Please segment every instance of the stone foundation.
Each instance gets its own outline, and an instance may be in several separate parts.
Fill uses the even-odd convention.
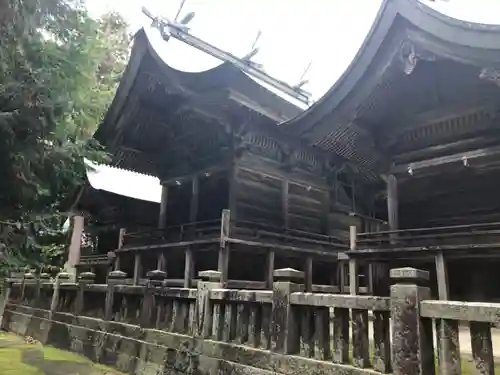
[[[61,349],[71,351],[85,356],[95,362],[104,364],[126,373],[141,375],[186,374],[269,375],[282,374],[286,375],[311,374],[343,374],[350,375],[365,374],[372,371],[320,361],[275,353],[234,344],[230,344],[152,329],[144,329],[138,326],[115,322],[106,322],[100,319],[76,316],[66,313],[54,313],[51,318],[50,311],[18,305],[8,304],[5,310],[2,328],[22,336],[30,336],[45,344],[49,344]]]

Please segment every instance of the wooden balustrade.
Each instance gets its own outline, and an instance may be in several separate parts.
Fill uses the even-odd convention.
[[[500,244],[500,222],[491,222],[489,223],[479,223],[463,225],[448,226],[424,228],[415,228],[387,231],[359,233],[356,236],[356,240],[357,250],[383,248],[408,248],[413,247],[433,249],[438,247],[442,249],[451,248],[465,248],[473,246],[477,247]]]

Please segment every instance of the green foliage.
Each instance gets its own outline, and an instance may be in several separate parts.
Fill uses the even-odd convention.
[[[60,259],[67,239],[60,229],[66,217],[59,212],[61,202],[84,181],[86,169],[84,158],[99,162],[106,162],[106,155],[99,144],[91,138],[112,98],[129,53],[129,37],[126,24],[118,14],[108,14],[99,19],[90,18],[83,3],[76,0],[0,0],[0,169],[3,173],[0,182],[0,263],[10,264],[27,263],[35,265]]]

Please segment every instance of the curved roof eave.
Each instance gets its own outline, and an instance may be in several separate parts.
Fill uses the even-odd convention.
[[[483,58],[485,67],[500,67],[500,26],[473,23],[452,18],[436,11],[417,0],[384,0],[370,30],[358,51],[346,70],[327,92],[324,96],[303,113],[281,125],[294,134],[302,134],[310,129],[328,115],[334,113],[338,107],[365,75],[372,61],[376,56],[382,44],[388,36],[397,17],[402,17],[421,32],[432,38],[434,43],[439,45],[437,49],[442,51],[448,57],[455,58],[462,61],[466,60],[478,64],[478,58],[477,51],[484,51],[489,53]],[[454,57],[449,46],[456,47],[457,52]]]
[[[151,42],[145,30],[141,28],[134,37],[134,43],[129,61],[121,79],[115,95],[101,125],[93,136],[102,143],[106,138],[106,128],[110,126],[111,130],[124,106],[127,98],[140,68],[143,57],[149,53],[155,60],[164,76],[179,82],[181,86],[194,91],[204,86],[211,87],[224,88],[247,91],[258,101],[263,103],[269,101],[270,106],[278,106],[290,118],[301,112],[300,108],[263,86],[229,62],[224,62],[207,70],[199,72],[187,72],[172,68],[160,55]]]

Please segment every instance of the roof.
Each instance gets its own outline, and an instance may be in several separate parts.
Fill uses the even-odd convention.
[[[186,72],[172,68],[166,60],[169,55],[160,51],[161,45],[153,42],[154,36],[144,29],[140,29],[135,36],[131,56],[118,88],[114,99],[101,125],[95,134],[95,138],[105,144],[110,134],[116,130],[117,122],[127,103],[127,98],[133,89],[141,70],[148,69],[159,75],[158,79],[172,92],[187,96],[225,96],[226,101],[240,103],[271,118],[277,122],[285,121],[299,114],[302,110],[292,98],[285,97],[263,83],[259,83],[251,77],[230,63],[222,63],[215,67],[202,72]],[[167,44],[162,40],[162,44]],[[152,61],[155,66],[151,66]]]
[[[161,186],[158,178],[151,176],[138,173],[133,171],[125,170],[106,165],[92,165],[92,169],[87,170],[87,178],[91,187],[96,190],[100,190],[135,199],[157,203],[161,203]]]
[[[113,155],[111,165],[159,177],[165,167],[161,163],[172,161],[165,153],[173,148],[184,146],[176,143],[177,135],[182,133],[204,137],[208,143],[217,137],[215,133],[225,132],[233,126],[240,127],[246,123],[262,122],[275,127],[280,123],[298,115],[303,109],[260,84],[230,63],[222,63],[208,70],[199,72],[187,72],[172,68],[168,63],[168,46],[172,41],[154,40],[160,36],[142,29],[135,36],[130,59],[109,109],[94,136]]]
[[[486,98],[498,97],[498,93],[491,95],[497,88],[494,81],[500,77],[495,71],[500,68],[500,26],[471,23],[450,18],[415,0],[384,0],[372,27],[360,49],[345,72],[324,96],[306,111],[281,125],[291,133],[302,136],[311,143],[365,165],[376,166],[384,157],[380,153],[380,143],[386,142],[383,138],[389,133],[387,123],[400,121],[405,122],[419,114],[450,104],[456,106],[448,112],[485,103]],[[469,101],[462,103],[454,99],[459,90],[464,90]],[[446,91],[439,104],[439,98],[431,98],[429,93],[440,90]],[[435,118],[447,115],[442,111]]]

